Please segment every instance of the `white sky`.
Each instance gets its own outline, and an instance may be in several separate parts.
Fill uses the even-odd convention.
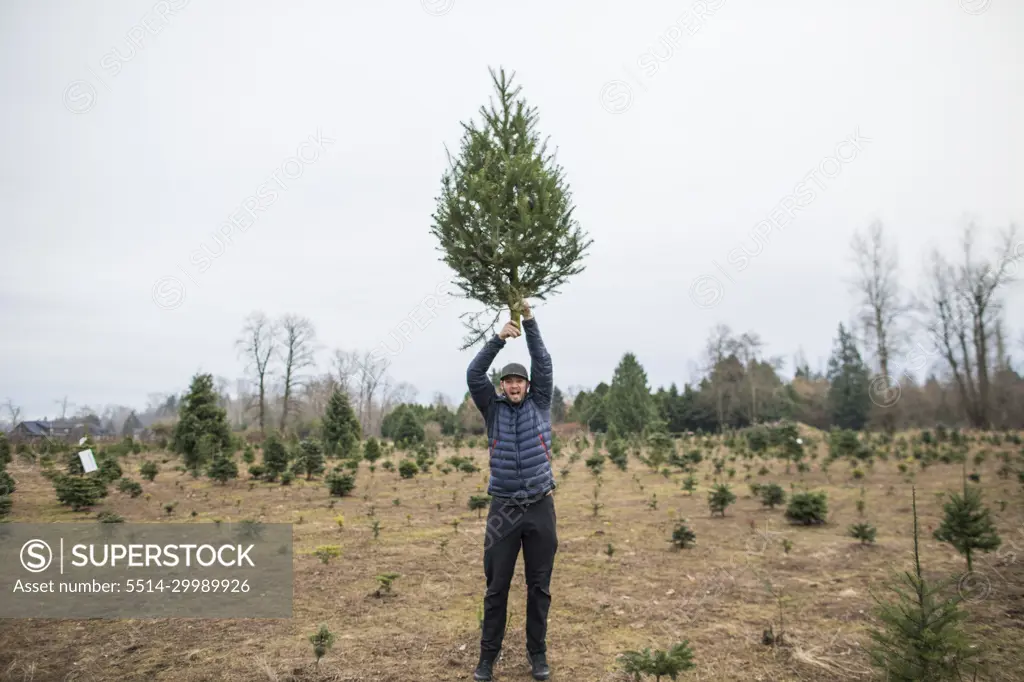
[[[232,344],[249,312],[305,314],[316,324],[326,371],[328,350],[376,347],[448,276],[429,231],[448,146],[457,150],[461,127],[491,95],[487,66],[513,69],[567,173],[580,222],[594,240],[585,272],[536,312],[562,388],[608,380],[623,352],[635,351],[654,386],[688,382],[708,331],[716,322],[760,333],[770,352],[790,357],[802,345],[814,367],[825,364],[837,323],[851,317],[849,240],[853,231],[881,218],[899,245],[906,281],[915,283],[925,254],[935,245],[951,249],[967,219],[993,231],[1024,219],[1024,4],[1010,0],[804,1],[714,0],[704,3],[578,1],[501,3],[437,0],[376,3],[119,1],[99,3],[9,0],[0,8],[0,71],[6,96],[0,138],[7,160],[0,171],[3,259],[0,268],[0,401],[11,397],[30,419],[56,413],[55,399],[66,394],[76,405],[118,403],[143,407],[149,392],[183,390],[199,369],[235,379],[243,369]],[[446,306],[392,358],[391,376],[415,384],[424,400],[437,390],[461,399],[470,351],[459,352],[461,301]],[[782,199],[856,130],[870,141],[741,273],[727,259]],[[335,142],[300,152],[312,160],[265,211],[200,272],[189,258],[203,246],[220,251],[211,235],[317,131]],[[693,304],[690,286],[702,275],[716,276],[720,303],[708,309]],[[1019,284],[1008,315],[1016,339],[1024,325]],[[525,344],[515,342],[496,361],[526,360]]]

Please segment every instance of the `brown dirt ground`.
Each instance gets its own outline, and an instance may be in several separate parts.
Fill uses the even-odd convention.
[[[249,518],[294,524],[294,610],[292,619],[0,620],[0,680],[13,682],[130,680],[391,682],[470,679],[480,643],[477,609],[483,597],[482,522],[467,506],[468,497],[485,489],[486,473],[441,475],[436,469],[409,481],[379,468],[372,475],[363,463],[353,496],[332,501],[322,481],[295,481],[291,487],[235,481],[223,486],[175,472],[170,458],[154,482],[140,481],[151,499],[132,499],[115,491],[93,512],[72,512],[57,505],[50,483],[35,468],[17,460],[8,467],[18,482],[12,522],[78,522],[93,519],[97,510],[111,509],[132,522],[206,522]],[[710,518],[705,498],[713,466],[706,460],[699,470],[700,489],[691,497],[681,490],[679,474],[666,478],[632,459],[625,474],[606,464],[597,518],[591,508],[595,479],[579,460],[566,478],[558,473],[557,507],[559,543],[553,580],[548,646],[554,681],[623,682],[615,656],[627,649],[663,648],[689,638],[698,666],[684,678],[710,681],[834,681],[872,678],[865,649],[873,604],[869,590],[879,593],[894,571],[912,567],[911,487],[893,461],[876,463],[862,483],[851,480],[847,463],[835,462],[827,476],[815,461],[810,474],[785,473],[784,463],[769,461],[770,475],[756,476],[762,462],[754,461],[752,480],[828,491],[829,524],[811,529],[786,525],[782,510],[767,511],[750,494],[742,461],[736,462],[736,501],[723,518]],[[971,593],[969,626],[991,668],[987,680],[1024,680],[1024,560],[1010,543],[1024,551],[1024,497],[1015,477],[997,478],[999,448],[986,446],[992,453],[977,470],[1004,543],[1002,551],[975,559],[983,591]],[[963,558],[929,537],[941,515],[939,492],[960,487],[960,465],[936,465],[916,474],[923,566],[933,578],[965,571]],[[528,680],[523,625],[525,594],[521,567],[509,600],[510,620],[498,680]],[[855,504],[863,482],[866,498],[865,518],[878,527],[878,545],[862,548],[844,532],[858,517]],[[763,646],[760,636],[771,620],[779,630],[778,606],[765,587],[766,579],[786,596],[783,647]],[[325,622],[336,635],[336,644],[316,668],[307,637]],[[676,518],[686,518],[698,537],[695,548],[673,552],[668,541]],[[375,575],[390,570],[401,574],[391,596],[374,598]],[[323,544],[340,544],[343,555],[324,566],[311,552]],[[372,504],[382,525],[379,540],[373,540],[368,512]],[[176,499],[180,504],[172,517],[165,514],[163,504]],[[136,472],[141,456],[122,464],[126,472]],[[567,452],[555,461],[556,473],[569,465]],[[486,450],[471,453],[485,468]],[[1019,447],[1007,447],[1019,469]],[[793,542],[788,556],[782,549],[783,537]],[[657,509],[647,504],[657,494]]]

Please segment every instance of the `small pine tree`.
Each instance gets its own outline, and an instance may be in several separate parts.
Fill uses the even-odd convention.
[[[660,681],[664,675],[676,680],[679,674],[696,666],[693,660],[693,654],[687,639],[667,651],[657,650],[653,652],[647,647],[642,651],[627,651],[622,654],[623,672],[633,675],[636,682],[640,680],[642,675],[655,677],[655,681]]]
[[[698,484],[697,478],[693,474],[689,474],[684,480],[682,485],[684,490],[691,496],[696,489]]]
[[[939,682],[950,682],[968,679],[961,675],[974,667],[972,660],[978,652],[970,647],[962,630],[962,623],[968,614],[959,608],[962,599],[958,594],[946,599],[939,598],[939,592],[948,585],[934,585],[925,580],[922,573],[919,554],[919,535],[916,508],[916,490],[912,490],[914,524],[914,572],[905,572],[891,589],[897,595],[893,601],[885,602],[876,597],[878,617],[882,626],[868,631],[873,643],[869,651],[873,665],[884,673],[888,682],[917,682],[924,680]]]
[[[395,580],[401,576],[399,573],[387,572],[376,576],[379,586],[375,594],[379,597],[392,593],[392,586]]]
[[[16,489],[16,481],[8,472],[0,468],[0,496],[5,495],[11,495]]]
[[[349,495],[355,486],[355,480],[354,476],[336,471],[327,477],[325,481],[329,489],[331,496],[340,497]]]
[[[339,545],[321,545],[316,548],[314,554],[323,564],[327,565],[332,558],[340,557],[341,553],[341,549]]]
[[[773,510],[775,506],[785,503],[786,495],[784,489],[776,483],[769,483],[760,487],[759,494],[762,504]]]
[[[413,461],[405,458],[399,465],[398,469],[401,477],[404,479],[408,479],[414,477],[419,471],[419,466]]]
[[[962,496],[952,492],[949,500],[944,506],[945,516],[934,534],[935,539],[951,544],[958,552],[965,556],[969,573],[972,569],[972,551],[977,550],[988,552],[1000,547],[1001,541],[989,516],[989,509],[982,504],[980,491],[976,488],[967,486],[965,481]]]
[[[9,442],[6,436],[7,435],[0,431],[0,470],[2,470],[11,462],[11,450]]]
[[[347,393],[337,388],[331,395],[323,419],[323,439],[327,453],[332,456],[338,456],[346,458],[352,455],[361,437],[361,426],[351,406]]]
[[[674,546],[680,549],[687,548],[694,544],[696,539],[695,533],[684,523],[680,523],[675,528],[672,535],[672,542]]]
[[[478,510],[478,518],[482,518],[482,510],[488,507],[490,503],[490,497],[485,495],[481,496],[474,495],[469,498],[468,504],[469,510]]]
[[[726,508],[736,501],[736,497],[727,484],[718,484],[708,493],[708,503],[712,515],[719,513],[724,517]]]
[[[626,471],[628,466],[628,454],[626,444],[622,439],[609,437],[607,441],[608,458],[620,471]]]
[[[382,455],[381,448],[379,442],[375,437],[371,436],[366,440],[363,457],[372,464],[376,462]]]
[[[272,433],[267,438],[263,446],[263,465],[265,480],[272,481],[276,480],[277,476],[288,468],[289,462],[288,450],[285,444],[276,433]]]
[[[309,639],[313,646],[317,665],[322,657],[332,648],[335,639],[326,624],[321,624],[318,631],[309,637]]]
[[[104,481],[100,478],[68,475],[58,475],[54,480],[54,485],[58,501],[63,505],[70,506],[73,511],[79,511],[96,505],[106,493]]]
[[[220,452],[213,456],[212,460],[208,468],[207,473],[209,478],[216,481],[222,485],[226,484],[228,480],[238,477],[238,466],[231,456],[223,452]]]
[[[852,538],[860,540],[862,544],[873,544],[876,538],[877,530],[873,525],[865,522],[860,522],[853,525],[848,529],[848,533]]]
[[[126,477],[120,480],[118,486],[119,492],[129,494],[131,498],[135,498],[141,495],[143,492],[142,485],[135,481]]]
[[[217,449],[230,449],[232,444],[230,431],[225,410],[218,405],[219,398],[214,388],[213,378],[211,374],[197,374],[192,380],[189,392],[180,402],[179,419],[173,434],[172,449],[184,457],[186,468],[197,472],[207,460],[202,459],[210,453],[210,444],[201,450],[201,440],[208,435]]]
[[[305,439],[299,443],[298,455],[295,465],[299,473],[305,473],[307,480],[311,480],[314,475],[318,475],[323,473],[325,469],[325,462],[322,448],[319,442],[313,439]]]
[[[806,525],[825,524],[828,512],[827,497],[826,492],[800,492],[792,495],[790,502],[785,513],[786,518],[794,523]]]
[[[142,477],[151,482],[154,480],[159,471],[159,467],[155,462],[146,460],[140,467],[139,472]]]

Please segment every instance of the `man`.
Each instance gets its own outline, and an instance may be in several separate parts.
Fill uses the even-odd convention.
[[[546,628],[551,598],[549,588],[555,553],[557,549],[556,518],[552,493],[556,486],[550,463],[551,424],[550,411],[553,387],[552,364],[528,305],[523,301],[523,325],[531,361],[530,375],[518,362],[506,365],[500,374],[502,395],[497,395],[487,372],[493,360],[509,339],[520,336],[521,330],[510,320],[499,334],[491,338],[470,364],[467,373],[467,381],[473,400],[485,418],[490,456],[490,475],[488,493],[492,499],[487,521],[484,557],[486,584],[480,660],[473,679],[479,682],[492,681],[493,665],[500,651],[505,631],[507,602],[510,584],[521,546],[524,558],[527,593],[526,626],[527,654],[534,680],[548,680],[551,672],[546,661]]]

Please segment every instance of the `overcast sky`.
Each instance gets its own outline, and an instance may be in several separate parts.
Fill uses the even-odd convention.
[[[423,401],[439,390],[461,400],[471,351],[460,351],[462,301],[436,306],[431,295],[450,278],[429,232],[448,146],[457,150],[461,127],[491,95],[488,66],[513,69],[567,173],[580,223],[594,241],[583,273],[535,311],[562,388],[608,380],[624,351],[636,352],[654,387],[689,381],[709,329],[719,322],[760,333],[770,353],[790,357],[802,345],[813,367],[825,364],[837,324],[851,317],[849,241],[853,232],[880,218],[899,246],[906,282],[913,285],[931,247],[953,249],[959,229],[971,218],[990,232],[1024,220],[1024,4],[1013,0],[903,0],[640,2],[409,0],[398,2],[249,2],[4,0],[0,10],[0,76],[4,84],[0,305],[0,400],[12,398],[30,418],[53,415],[64,394],[77,405],[144,404],[150,392],[184,390],[197,370],[235,378],[243,372],[233,344],[248,312],[304,314],[316,325],[324,371],[332,349],[368,349],[390,342],[393,377],[415,384]],[[788,196],[800,203],[783,228],[764,227]],[[1008,316],[1016,339],[1024,326],[1021,284]],[[497,361],[527,360],[524,342],[512,342]],[[254,221],[244,209],[261,191],[264,205]],[[744,243],[755,256],[740,269],[735,250]],[[390,335],[412,328],[399,346]]]

